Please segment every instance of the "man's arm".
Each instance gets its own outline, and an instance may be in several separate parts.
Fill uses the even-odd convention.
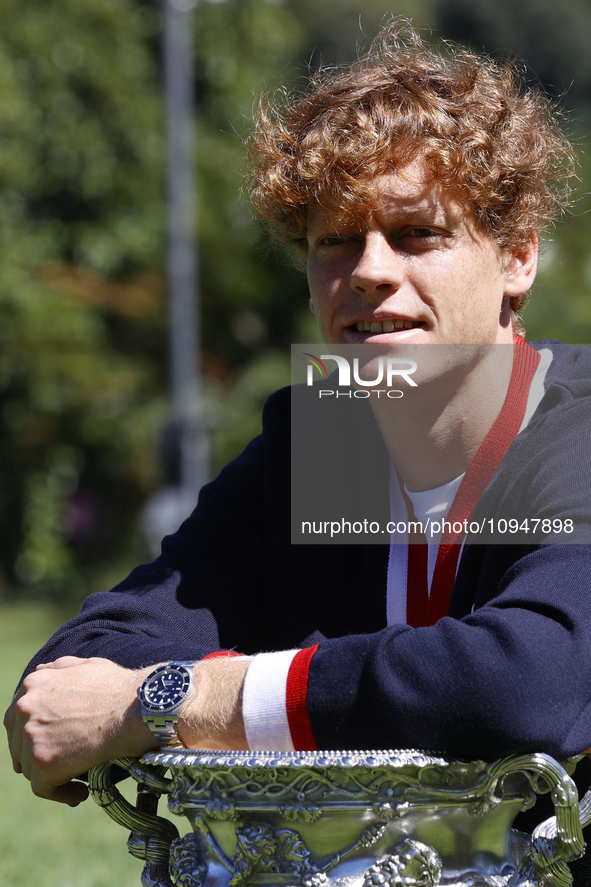
[[[157,747],[154,737],[142,720],[137,689],[154,667],[131,671],[102,658],[81,659],[74,657],[65,657],[41,666],[26,677],[4,718],[14,769],[28,778],[36,795],[75,806],[88,796],[88,788],[76,778],[100,763],[126,756],[139,756]],[[249,660],[225,658],[195,663],[192,692],[180,710],[177,731],[184,745],[191,748],[247,749],[241,710],[242,685]]]

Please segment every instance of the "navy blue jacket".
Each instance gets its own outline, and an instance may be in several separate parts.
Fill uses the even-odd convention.
[[[387,545],[290,545],[290,392],[286,388],[270,397],[264,412],[263,433],[201,493],[196,510],[175,534],[164,539],[161,558],[139,567],[111,592],[91,595],[80,614],[58,632],[30,664],[64,655],[103,656],[133,668],[173,658],[199,658],[217,649],[234,649],[246,654],[320,644],[311,662],[307,705],[313,731],[319,748],[430,748],[465,757],[493,758],[535,749],[564,759],[591,746],[591,545],[479,545],[466,541],[448,617],[431,627],[386,626],[385,604]],[[591,498],[591,351],[563,346],[557,350],[548,375],[546,394],[528,426],[515,440],[484,495],[494,495],[499,514],[506,516],[519,500],[539,513],[590,523]]]

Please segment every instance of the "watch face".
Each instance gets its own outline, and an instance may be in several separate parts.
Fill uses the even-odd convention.
[[[174,668],[166,667],[152,674],[144,684],[141,693],[144,705],[152,711],[159,712],[171,711],[178,707],[184,699],[190,686],[190,673],[185,669],[178,666]]]

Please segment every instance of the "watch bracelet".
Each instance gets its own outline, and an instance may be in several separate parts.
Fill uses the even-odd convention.
[[[186,748],[179,735],[176,729],[176,724],[178,720],[178,713],[173,716],[163,714],[159,715],[155,713],[150,715],[142,713],[142,718],[144,722],[149,728],[161,747],[176,748]],[[173,660],[165,665],[156,667],[153,671],[157,671],[171,665],[184,667],[191,670],[191,679],[192,679],[196,662],[195,660]],[[151,672],[146,679],[147,681],[155,672]]]

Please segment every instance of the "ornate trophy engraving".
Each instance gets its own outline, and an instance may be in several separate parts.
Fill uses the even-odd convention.
[[[591,791],[579,805],[577,790],[567,770],[547,755],[514,756],[494,763],[458,761],[419,751],[333,752],[209,752],[160,750],[140,760],[126,759],[96,767],[89,776],[92,797],[113,819],[131,830],[128,851],[145,861],[142,880],[144,887],[428,887],[566,887],[573,881],[567,864],[584,851],[581,827],[591,820]],[[513,819],[542,793],[551,794],[556,816],[539,825],[531,836],[512,830]],[[121,796],[112,781],[113,766],[125,769],[138,782],[138,804],[136,809]],[[188,818],[193,830],[181,838],[173,823],[156,815],[157,798],[165,794],[171,811]],[[571,773],[577,761],[570,761],[567,768]]]

